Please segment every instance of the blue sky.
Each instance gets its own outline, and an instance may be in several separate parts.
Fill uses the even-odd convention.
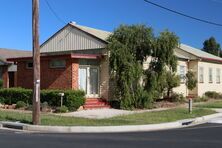
[[[59,16],[61,18],[66,22],[74,21],[78,24],[110,31],[122,24],[145,24],[152,27],[156,34],[166,29],[176,33],[180,38],[181,42],[198,48],[202,48],[203,41],[213,35],[222,46],[222,27],[213,26],[192,20],[166,11],[146,3],[142,0],[47,0]],[[31,16],[32,0],[1,0],[0,16],[1,20],[0,25],[0,48],[9,48],[31,50],[32,48],[32,32]],[[150,0],[164,6],[193,16],[222,24],[222,0]],[[55,17],[49,9],[44,0],[40,0],[40,41],[41,43],[51,36],[54,33],[65,25]]]

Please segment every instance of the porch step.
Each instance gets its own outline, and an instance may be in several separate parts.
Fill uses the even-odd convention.
[[[91,109],[106,108],[110,108],[110,106],[107,101],[100,98],[87,98],[85,104],[83,106],[84,109]]]

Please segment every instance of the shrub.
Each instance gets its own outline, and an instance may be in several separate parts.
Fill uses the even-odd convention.
[[[63,107],[57,107],[55,112],[58,113],[64,113],[68,112],[68,108],[65,106],[61,106]]]
[[[181,102],[181,103],[186,101],[186,98],[182,95],[184,94],[173,93],[171,96],[171,101],[174,102]]]
[[[208,97],[204,96],[200,97],[198,97],[193,99],[194,102],[204,102],[208,101]]]
[[[21,101],[19,101],[16,103],[16,107],[14,108],[20,109],[18,108],[23,108],[27,106],[25,102]]]
[[[120,101],[118,100],[109,100],[109,103],[111,107],[116,109],[120,109]]]
[[[43,108],[47,108],[48,106],[48,102],[44,101],[46,102],[41,103],[41,107]]]
[[[70,111],[74,111],[76,110],[85,103],[85,99],[84,97],[85,93],[83,91],[77,90],[75,91],[66,91],[65,94],[66,97],[64,99],[64,105],[66,105]]]
[[[4,80],[0,79],[0,89],[3,88],[3,81]]]
[[[22,101],[26,103],[27,104],[31,104],[32,102],[32,90],[28,89],[20,88],[8,88],[10,89],[3,88],[5,89],[0,89],[0,97],[3,98],[4,98],[4,103],[9,104],[15,104],[19,101]]]
[[[222,99],[222,94],[218,93],[214,91],[207,91],[207,93],[206,91],[204,95],[209,98],[214,99]]]
[[[0,104],[4,104],[5,100],[3,97],[0,97]]]
[[[84,91],[78,90],[42,90],[40,96],[41,94],[41,102],[48,102],[48,105],[53,107],[60,106],[61,102],[61,99],[59,93],[63,92],[64,94],[63,100],[63,104],[69,108],[71,110],[77,110],[80,106],[84,104],[85,100],[85,95]],[[26,103],[27,104],[32,104],[32,91],[31,89],[17,88],[10,88],[8,89],[0,89],[0,97],[2,101],[2,103],[9,104],[15,104],[19,101],[22,101]]]

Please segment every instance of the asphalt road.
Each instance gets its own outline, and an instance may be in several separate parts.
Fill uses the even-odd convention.
[[[206,124],[198,126],[187,128],[171,130],[160,131],[150,132],[128,133],[117,133],[113,134],[109,133],[105,134],[52,134],[30,133],[16,131],[0,130],[0,148],[63,148],[222,148],[222,124]]]

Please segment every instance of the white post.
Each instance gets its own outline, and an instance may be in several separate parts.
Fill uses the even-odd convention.
[[[63,99],[64,93],[59,93],[59,94],[61,97],[61,108],[63,105]]]

